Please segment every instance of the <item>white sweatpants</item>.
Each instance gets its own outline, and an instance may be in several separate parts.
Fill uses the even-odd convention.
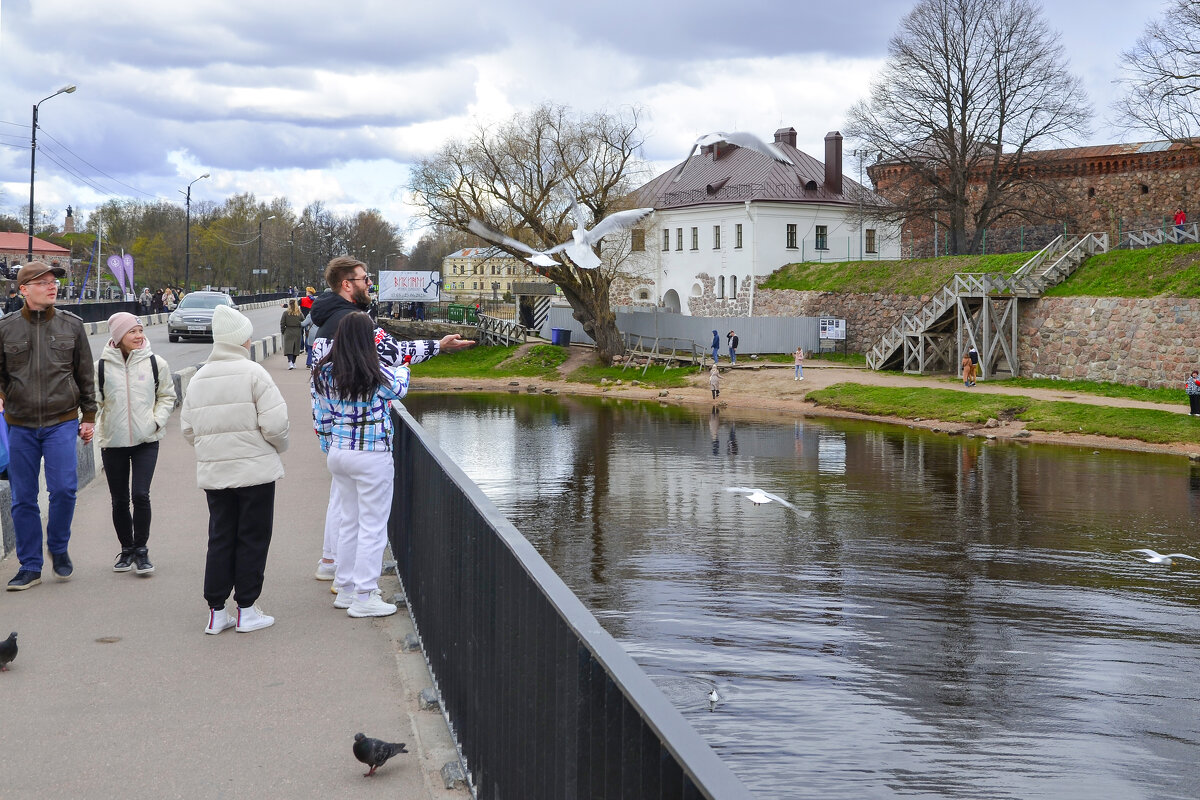
[[[335,489],[330,495],[337,497],[340,517],[335,585],[343,589],[352,588],[362,597],[378,587],[394,482],[393,458],[391,452],[357,451],[330,448],[327,463]]]
[[[336,562],[338,538],[340,534],[341,512],[340,500],[338,496],[337,483],[332,481],[325,522],[322,555],[323,559]]]

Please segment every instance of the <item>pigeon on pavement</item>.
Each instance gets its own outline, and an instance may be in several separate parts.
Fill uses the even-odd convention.
[[[17,639],[17,632],[12,632],[8,638],[0,643],[0,671],[8,671],[7,665],[14,660],[18,652]]]
[[[369,772],[364,774],[364,777],[373,776],[377,768],[381,766],[394,755],[408,752],[405,748],[405,743],[391,743],[368,737],[361,732],[355,734],[354,739],[353,752],[357,760],[370,766]]]

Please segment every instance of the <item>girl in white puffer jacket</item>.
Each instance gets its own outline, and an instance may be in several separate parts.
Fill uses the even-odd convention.
[[[148,557],[148,542],[151,520],[150,488],[156,464],[159,445],[176,398],[172,377],[167,362],[151,352],[138,317],[119,311],[109,319],[110,341],[106,344],[96,368],[96,384],[99,403],[96,431],[112,503],[112,519],[121,548],[113,567],[116,572],[135,570],[137,575],[148,575],[155,570]]]

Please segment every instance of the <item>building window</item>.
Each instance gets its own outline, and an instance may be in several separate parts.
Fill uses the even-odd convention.
[[[741,249],[743,245],[743,240],[742,236],[743,232],[742,224],[735,224],[735,243],[734,245],[735,249]]]
[[[676,250],[679,251],[683,250],[683,228],[676,228]]]
[[[713,228],[713,248],[719,250],[721,247],[721,226],[716,224]]]
[[[664,228],[662,232],[663,233],[662,250],[665,251],[669,251],[670,247],[670,232],[669,228]]]
[[[725,294],[725,280],[724,275],[718,278],[717,284],[717,288],[716,297],[720,299],[724,298]]]
[[[737,295],[737,280],[736,276],[730,276],[730,299],[736,299]]]
[[[645,289],[638,290],[637,298],[638,300],[645,301],[650,299],[650,295],[649,291]]]
[[[817,225],[815,228],[815,248],[818,250],[828,250],[828,230],[826,225]]]
[[[876,236],[876,229],[865,229],[865,249],[867,253],[877,253]]]
[[[786,224],[786,247],[789,249],[797,249],[797,224]]]
[[[698,249],[698,228],[693,226],[690,230],[691,244],[690,249],[694,251]]]
[[[635,229],[631,233],[631,250],[633,251],[640,252],[645,251],[645,230]]]

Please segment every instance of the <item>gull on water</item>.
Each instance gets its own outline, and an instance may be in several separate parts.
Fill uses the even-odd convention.
[[[539,251],[520,241],[505,235],[493,229],[473,217],[468,224],[468,229],[477,236],[498,245],[505,246],[529,254],[526,260],[537,266],[545,267],[558,266],[559,262],[550,257],[546,251]]]
[[[777,502],[790,509],[801,517],[807,518],[811,516],[811,511],[802,510],[781,497],[758,488],[736,487],[726,487],[725,491],[742,495],[756,505],[772,502]]]
[[[1165,554],[1161,554],[1151,549],[1144,548],[1140,549],[1125,550],[1124,553],[1138,554],[1146,556],[1145,560],[1149,563],[1171,565],[1173,559],[1177,558],[1195,561],[1200,561],[1200,559],[1186,554],[1179,553]]]
[[[718,703],[721,699],[714,688],[708,695],[708,699],[710,703],[714,704]]]
[[[730,144],[765,155],[781,163],[793,165],[792,160],[750,132],[717,132],[705,134],[697,138],[688,154],[673,180],[677,181],[684,168],[699,147],[705,147],[722,143]]]
[[[552,253],[564,250],[576,266],[585,269],[595,269],[601,265],[601,261],[592,249],[605,235],[629,228],[653,212],[654,208],[639,208],[613,213],[598,221],[593,228],[587,230],[587,220],[576,202],[573,198],[569,207],[577,225],[572,232],[572,241],[558,245],[547,252]]]

